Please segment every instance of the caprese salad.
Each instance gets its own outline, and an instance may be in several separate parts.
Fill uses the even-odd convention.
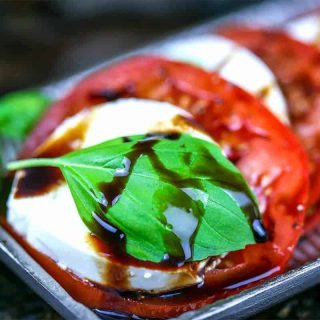
[[[0,123],[6,124],[0,135],[26,137],[18,159],[6,165],[13,183],[6,202],[6,214],[1,224],[44,269],[48,271],[74,299],[86,305],[100,315],[111,313],[148,318],[165,318],[174,317],[239,292],[285,271],[306,223],[310,229],[318,222],[320,197],[320,95],[320,52],[315,44],[317,32],[310,30],[304,39],[302,28],[312,29],[314,16],[291,22],[281,30],[226,26],[219,30],[219,35],[207,34],[176,40],[92,73],[76,83],[63,98],[53,102],[42,116],[43,107],[29,111],[34,114],[17,125],[12,115],[13,108],[27,97],[4,97],[0,103]],[[43,98],[37,98],[30,105],[43,104]]]

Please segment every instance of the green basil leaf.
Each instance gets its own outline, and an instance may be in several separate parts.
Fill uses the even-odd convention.
[[[106,222],[125,235],[125,249],[128,254],[136,258],[157,263],[169,258],[178,261],[196,261],[228,252],[243,249],[246,245],[256,243],[251,226],[252,221],[260,219],[257,201],[238,169],[223,155],[219,147],[212,143],[195,138],[184,133],[173,139],[159,136],[148,138],[144,136],[134,136],[129,139],[116,139],[85,149],[76,151],[56,159],[32,159],[12,163],[7,167],[11,170],[42,166],[51,166],[60,168],[69,186],[81,218],[91,231],[99,234],[98,222],[102,225]]]
[[[38,120],[46,108],[50,104],[51,100],[39,91],[35,90],[29,90],[27,91],[20,91],[7,94],[0,98],[0,137],[5,143],[0,143],[0,192],[3,196],[5,186],[4,177],[7,158],[3,155],[13,155],[16,147],[18,145],[22,142]]]
[[[28,91],[20,91],[4,95],[0,100],[0,135],[14,139],[23,140],[33,127],[45,109],[50,103],[50,99],[39,91],[35,90],[30,90]]]

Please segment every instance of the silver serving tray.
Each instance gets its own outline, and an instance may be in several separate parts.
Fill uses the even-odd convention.
[[[251,289],[246,290],[238,294],[206,306],[198,310],[185,313],[176,319],[182,320],[225,319],[243,319],[266,309],[320,282],[320,258],[302,266],[291,270]],[[54,99],[61,97],[73,84],[88,73],[134,54],[153,51],[164,43],[182,37],[205,33],[212,30],[221,24],[238,22],[266,26],[280,25],[298,15],[315,10],[320,7],[320,0],[274,0],[266,1],[261,4],[253,6],[194,27],[146,47],[133,51],[64,80],[43,87],[43,91]],[[59,313],[66,319],[96,320],[100,318],[90,309],[72,299],[69,295],[38,263],[34,261],[14,239],[0,226],[0,259],[19,277]]]

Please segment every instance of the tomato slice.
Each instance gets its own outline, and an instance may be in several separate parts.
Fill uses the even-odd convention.
[[[120,98],[133,97],[170,102],[183,108],[190,112],[205,131],[219,143],[227,155],[239,168],[257,195],[263,217],[263,221],[269,235],[269,241],[249,246],[243,250],[227,254],[216,268],[206,271],[204,287],[200,288],[189,288],[177,293],[154,297],[139,297],[95,289],[95,294],[101,297],[94,300],[86,286],[82,286],[87,294],[79,295],[80,289],[75,291],[68,281],[57,279],[75,298],[91,307],[106,309],[149,317],[171,317],[199,307],[248,287],[248,283],[282,272],[286,266],[301,233],[308,194],[308,162],[304,151],[299,142],[289,129],[274,117],[262,104],[258,99],[216,75],[190,65],[169,61],[159,57],[139,56],[95,73],[78,83],[65,98],[52,106],[26,143],[22,154],[25,158],[32,156],[34,150],[65,118],[75,114],[81,110],[100,103]]]
[[[309,155],[311,172],[310,177],[310,204],[311,210],[306,219],[306,228],[310,229],[320,218],[311,213],[320,211],[315,209],[320,206],[320,53],[319,49],[312,45],[306,44],[293,39],[285,33],[281,31],[251,29],[244,27],[231,27],[220,30],[222,34],[243,45],[251,50],[267,63],[276,76],[288,102],[290,116],[293,129],[301,140]]]

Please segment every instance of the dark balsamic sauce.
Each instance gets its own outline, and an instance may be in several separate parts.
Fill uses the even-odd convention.
[[[35,168],[30,168],[23,170],[23,177],[19,179],[14,196],[16,198],[29,197],[41,195],[49,192],[60,185],[64,181],[64,177],[59,169],[51,167],[37,167]],[[41,149],[37,155],[40,158],[51,158],[58,157],[71,152],[75,150],[75,146],[77,142],[82,142],[88,129],[89,118],[84,118],[81,122],[76,124],[76,126],[70,128],[60,137],[49,142]]]
[[[122,138],[123,142],[131,142],[132,140],[128,137],[124,137]]]
[[[4,177],[1,176],[1,173],[0,176],[0,223],[1,221],[2,216],[6,216],[6,212],[7,208],[6,204],[10,194],[12,187],[12,178],[10,174]]]
[[[107,215],[108,211],[120,198],[126,186],[131,173],[138,159],[143,155],[147,155],[153,166],[162,176],[171,181],[178,181],[181,177],[176,173],[166,168],[162,163],[152,148],[163,139],[174,140],[178,140],[181,134],[175,133],[148,134],[141,140],[134,144],[132,151],[127,154],[123,162],[124,168],[116,170],[113,181],[106,183],[102,183],[99,188],[104,196],[104,201],[100,205],[100,209],[103,214],[95,213],[93,215],[95,223],[93,227],[94,233],[101,239],[108,244],[108,252],[126,262],[137,260],[126,254],[126,245],[124,233],[107,221],[104,216]],[[181,261],[169,256],[165,256],[163,262],[164,265],[171,266],[177,266]],[[131,140],[124,136],[123,141],[126,142],[130,142]],[[155,268],[160,265],[151,263],[151,266]],[[132,263],[136,265],[138,263]]]
[[[126,254],[126,239],[124,234],[118,229],[107,221],[105,217],[112,206],[120,199],[122,194],[125,189],[131,173],[138,159],[143,155],[147,156],[153,167],[163,181],[168,181],[180,189],[189,188],[201,189],[200,183],[198,179],[187,179],[182,175],[165,167],[154,150],[153,147],[163,139],[176,140],[180,137],[180,133],[169,133],[165,134],[148,134],[144,138],[133,145],[132,151],[127,154],[123,162],[123,168],[117,170],[113,180],[107,183],[102,183],[99,188],[104,196],[104,200],[100,206],[102,214],[94,213],[94,216],[96,225],[94,229],[99,238],[108,243],[109,248],[108,252],[127,261],[133,259]],[[241,207],[248,219],[252,228],[256,242],[263,242],[268,240],[267,233],[259,217],[259,213],[254,204],[254,200],[244,192],[236,189],[236,184],[231,184],[234,179],[234,174],[220,166],[206,166],[201,160],[197,165],[193,165],[194,172],[199,176],[213,176],[221,185],[224,189],[228,191]],[[196,235],[196,230],[188,242],[190,250],[186,251],[182,247],[179,254],[174,256],[167,254],[163,257],[162,265],[180,267],[192,257],[191,250],[194,239]],[[191,197],[186,196],[177,198],[173,200],[174,207],[181,208],[187,212],[192,208],[192,214],[200,221],[204,212],[202,204],[195,204]],[[172,246],[172,238],[167,237],[166,241],[169,253]],[[202,154],[215,161],[206,149],[202,149]],[[190,156],[188,153],[184,159],[186,165],[190,165]],[[130,142],[130,138],[124,137],[123,142]],[[168,199],[162,199],[162,203],[168,203]],[[183,244],[181,240],[181,248]]]
[[[31,168],[23,171],[23,176],[18,182],[16,190],[14,196],[16,199],[26,197],[31,197],[36,196],[47,193],[64,181],[63,175],[60,170],[56,168],[43,167],[41,168]]]
[[[113,206],[117,203],[121,196],[121,195],[125,188],[131,172],[134,165],[138,157],[132,156],[131,152],[128,156],[124,158],[123,162],[124,168],[117,169],[114,175],[114,178],[111,183],[104,183],[100,184],[99,188],[102,192],[104,196],[104,201],[100,205],[103,212],[107,212],[109,208]],[[150,146],[140,144],[148,148]],[[140,155],[144,153],[142,149]],[[137,152],[137,150],[134,151]]]
[[[117,100],[121,98],[131,97],[135,95],[136,91],[136,88],[134,84],[130,84],[123,88],[117,89],[106,89],[95,91],[96,92],[91,92],[89,97],[92,103],[96,102],[101,103],[108,101],[113,101]]]
[[[142,292],[118,292],[122,297],[129,300],[138,301],[142,304],[146,302],[165,305],[166,304],[170,305],[172,303],[180,304],[187,303],[191,303],[196,300],[198,302],[201,298],[206,299],[209,297],[216,297],[215,300],[219,299],[219,294],[221,299],[229,295],[228,291],[232,294],[234,290],[241,288],[243,289],[258,283],[263,280],[275,275],[280,272],[280,267],[269,267],[271,268],[258,269],[254,272],[244,278],[240,278],[236,280],[225,280],[224,282],[217,284],[214,288],[210,287],[207,287],[203,284],[196,287],[189,287],[167,293],[156,295],[154,295]],[[103,319],[134,319],[141,319],[136,316],[121,312],[116,312],[109,310],[102,309],[93,309],[94,312]]]
[[[265,228],[259,219],[254,219],[251,224],[252,229],[255,237],[256,242],[261,243],[266,242],[268,239],[268,234]]]
[[[118,202],[126,186],[131,173],[138,159],[143,155],[147,156],[153,167],[163,181],[168,181],[182,190],[188,188],[201,189],[199,179],[188,179],[178,172],[166,168],[152,148],[163,139],[176,140],[180,137],[180,133],[172,133],[162,133],[148,134],[142,139],[134,144],[131,151],[127,154],[123,161],[123,167],[116,170],[113,180],[107,183],[102,183],[99,187],[105,198],[100,202],[100,212],[93,212],[94,221],[92,228],[93,233],[106,244],[104,253],[116,260],[136,265],[147,264],[152,268],[159,268],[159,264],[147,263],[136,259],[126,254],[126,238],[124,233],[107,221],[106,216],[109,209]],[[194,174],[198,176],[212,176],[224,189],[229,191],[245,213],[252,227],[257,242],[267,241],[267,234],[259,218],[259,214],[254,205],[254,200],[248,197],[246,193],[238,190],[235,182],[233,185],[234,175],[227,170],[220,166],[207,166],[202,161],[198,161],[192,164]],[[63,181],[63,177],[59,169],[53,168],[31,168],[24,171],[24,177],[20,179],[16,190],[15,197],[27,197],[46,193]],[[87,126],[85,122],[80,126],[71,129],[62,137],[55,141],[38,155],[42,157],[53,157],[60,156],[61,152],[66,153],[72,151],[72,142],[83,139]],[[181,250],[173,256],[168,254],[164,256],[161,264],[164,268],[181,266],[192,257],[192,246],[197,230],[197,228],[189,240],[190,250],[185,250],[181,240]],[[203,212],[203,204],[199,203],[186,194],[186,195],[172,199],[172,205],[189,213],[191,208],[193,216],[200,222]],[[192,154],[186,153],[184,160],[187,166],[191,166]],[[173,240],[172,235],[165,239],[169,253],[172,246]],[[94,236],[91,241],[98,250],[102,252],[102,246]],[[207,150],[203,149],[202,154],[209,159],[216,161]],[[132,142],[130,138],[124,137],[123,142]],[[165,204],[169,201],[164,197],[161,201]]]

